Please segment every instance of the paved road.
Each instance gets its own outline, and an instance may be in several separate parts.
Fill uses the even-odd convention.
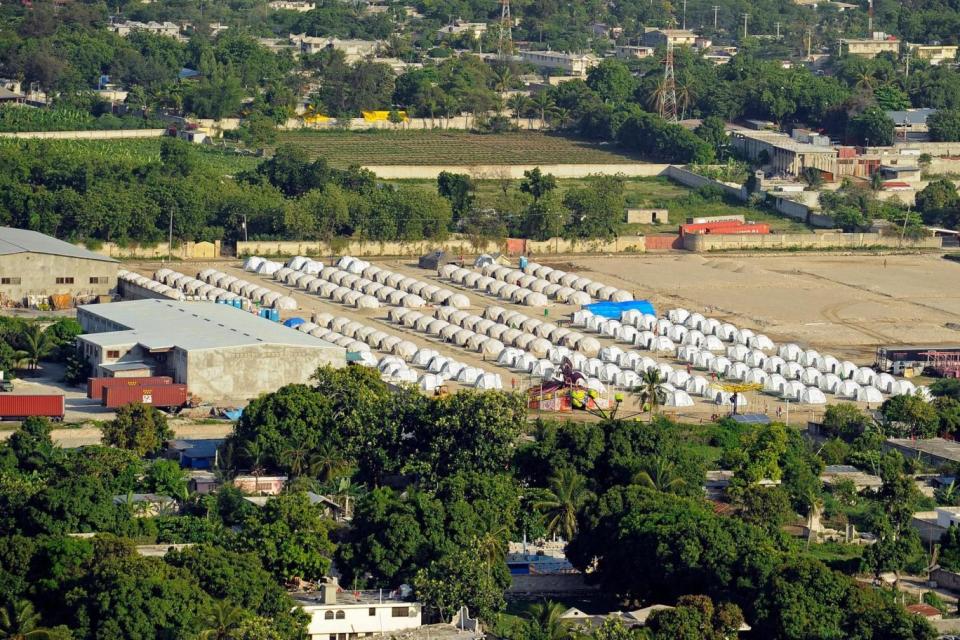
[[[233,423],[225,422],[221,424],[182,424],[172,423],[172,428],[177,438],[203,439],[221,439],[233,432]],[[53,441],[62,448],[73,448],[95,444],[99,444],[101,440],[101,431],[95,427],[83,427],[71,429],[55,429],[52,433]],[[12,434],[14,430],[0,431],[0,441],[5,440]]]

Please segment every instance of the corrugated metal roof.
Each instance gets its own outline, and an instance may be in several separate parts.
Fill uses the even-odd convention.
[[[197,350],[272,344],[345,351],[342,347],[227,305],[210,302],[184,302],[156,299],[147,299],[106,304],[86,305],[79,307],[78,319],[83,323],[83,314],[89,314],[127,328],[123,330],[82,335],[81,340],[103,347],[134,344],[140,344],[149,349],[172,349]]]
[[[35,231],[6,227],[0,227],[0,255],[7,255],[30,252],[109,262],[118,262],[112,258],[99,254]]]

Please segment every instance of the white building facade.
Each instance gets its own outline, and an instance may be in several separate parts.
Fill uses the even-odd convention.
[[[308,640],[354,640],[365,637],[390,635],[418,628],[422,625],[422,608],[420,603],[396,599],[387,592],[377,591],[353,591],[343,590],[334,582],[325,583],[317,592],[291,594],[298,604],[311,618],[307,628]]]

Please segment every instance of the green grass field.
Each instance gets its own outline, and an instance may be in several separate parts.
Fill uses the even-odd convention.
[[[666,205],[670,215],[670,224],[649,225],[645,224],[631,224],[624,227],[624,235],[637,234],[676,233],[678,225],[693,217],[741,214],[748,220],[768,223],[774,233],[807,233],[811,229],[804,224],[769,211],[725,202],[691,202],[688,197],[694,193],[691,189],[673,182],[664,177],[628,178],[624,182],[627,205],[631,207],[646,208]],[[477,181],[476,193],[481,202],[493,202],[496,195],[504,186],[503,182],[496,180]],[[585,186],[590,179],[560,179],[558,183],[558,190],[561,195],[568,190]],[[394,182],[421,187],[426,190],[436,191],[436,180],[404,180]],[[515,190],[519,188],[520,181],[509,181],[509,188]]]
[[[334,167],[344,167],[353,164],[367,165],[494,164],[568,164],[572,163],[607,164],[638,161],[637,157],[623,153],[611,145],[602,145],[561,136],[534,132],[523,132],[485,135],[456,131],[380,131],[365,132],[311,131],[280,132],[277,144],[292,143],[307,149],[312,156],[323,157]]]
[[[159,160],[161,138],[114,140],[19,140],[5,138],[0,140],[0,145],[19,145],[25,148],[45,148],[54,150],[65,155],[78,154],[95,157],[99,156],[120,159],[134,159],[140,162]],[[196,144],[193,148],[199,164],[212,169],[222,175],[232,175],[243,170],[253,168],[263,159],[248,155],[242,155]]]

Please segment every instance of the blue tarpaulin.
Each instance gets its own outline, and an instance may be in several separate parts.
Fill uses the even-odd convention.
[[[646,314],[656,315],[653,305],[648,300],[634,300],[636,301],[616,302],[606,301],[589,304],[583,307],[596,315],[608,318],[619,319],[622,313],[629,310],[636,310]]]
[[[305,323],[305,319],[298,317],[292,317],[283,322],[283,325],[290,328],[295,328],[300,325]]]

